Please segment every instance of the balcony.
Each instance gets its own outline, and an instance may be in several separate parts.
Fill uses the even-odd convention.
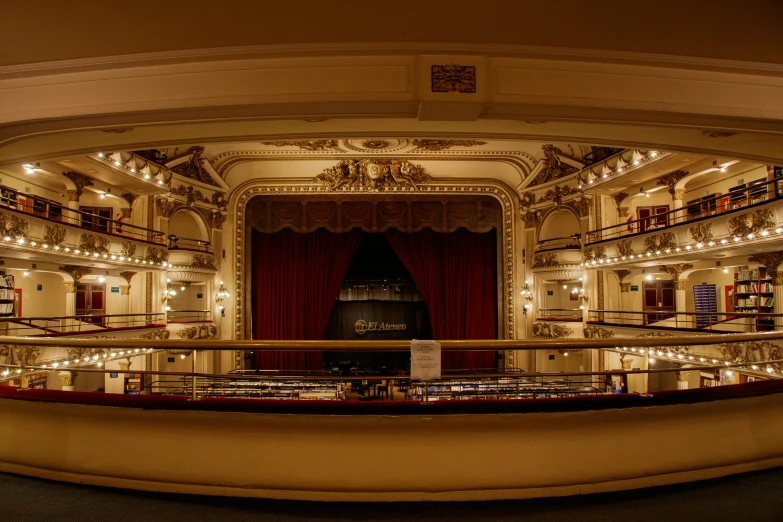
[[[88,337],[110,333],[114,336],[121,333],[124,338],[136,338],[139,334],[147,330],[161,329],[165,326],[163,313],[141,313],[137,314],[83,315],[47,317],[24,317],[4,318],[0,323],[0,335],[5,336],[38,337]]]
[[[27,254],[34,252],[60,258],[65,262],[74,262],[74,258],[89,260],[105,267],[133,265],[137,267],[141,265],[153,269],[166,269],[168,256],[163,233],[125,223],[101,216],[64,207],[61,203],[19,192],[6,187],[0,187],[0,243],[9,250]]]
[[[589,310],[587,324],[600,325],[636,330],[688,332],[699,334],[743,333],[762,331],[783,331],[783,314],[747,312],[722,313],[718,312],[685,312],[657,311],[595,310]]]
[[[205,282],[213,279],[217,271],[216,259],[211,249],[210,243],[205,241],[187,238],[179,238],[175,236],[169,236],[169,256],[168,278],[173,282]]]
[[[583,254],[583,267],[600,269],[607,265],[620,266],[672,258],[692,258],[697,253],[702,260],[727,250],[747,250],[748,246],[765,247],[767,243],[778,243],[783,230],[778,224],[783,222],[783,208],[780,204],[783,194],[783,181],[775,179],[749,187],[732,191],[727,195],[705,198],[679,209],[589,232]]]

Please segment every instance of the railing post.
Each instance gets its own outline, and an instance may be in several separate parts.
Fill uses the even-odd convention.
[[[20,376],[21,382],[21,389],[28,389],[29,383],[27,376],[26,363],[26,346],[20,346],[20,362],[21,372]]]
[[[192,358],[192,400],[197,400],[196,385],[196,364],[197,350],[194,349],[191,354]]]

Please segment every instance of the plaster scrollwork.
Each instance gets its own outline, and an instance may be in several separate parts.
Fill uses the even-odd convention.
[[[618,207],[618,209],[622,207],[621,206],[622,201],[626,199],[629,195],[629,193],[620,191],[612,196],[612,197]],[[621,216],[621,217],[624,216],[624,212]]]
[[[315,178],[314,182],[320,184],[333,191],[340,190],[369,191],[416,190],[420,184],[433,182],[432,177],[427,174],[424,168],[404,160],[394,159],[348,159],[340,161],[337,165],[326,169]]]
[[[714,237],[712,231],[712,223],[698,223],[698,224],[689,228],[688,231],[691,237],[695,242],[700,243],[705,243],[715,238]]]
[[[173,214],[176,207],[176,203],[174,200],[164,196],[159,195],[155,197],[155,202],[157,210],[159,215],[166,218],[170,218]]]
[[[682,264],[661,265],[660,268],[668,272],[674,282],[679,281],[681,276],[684,271],[691,270],[694,265],[686,263],[680,263]]]
[[[83,174],[77,172],[71,171],[67,171],[62,173],[62,175],[71,181],[75,187],[75,190],[73,191],[75,198],[73,201],[78,201],[82,194],[85,187],[94,185],[92,178]]]
[[[165,329],[156,329],[144,333],[139,336],[140,339],[151,340],[166,340],[170,338],[170,332]]]
[[[297,147],[302,150],[312,151],[310,152],[319,151],[334,150],[338,149],[338,140],[324,139],[322,140],[305,140],[283,141],[273,141],[261,142],[263,145],[279,147]]]
[[[768,269],[768,274],[773,280],[773,286],[779,286],[783,285],[783,270],[779,270],[780,265],[783,263],[783,251],[774,251],[772,252],[767,252],[754,254],[748,257],[748,261],[758,263]]]
[[[524,221],[526,228],[537,228],[541,223],[542,221],[541,212],[527,210],[529,211],[522,215],[522,220]]]
[[[645,238],[644,243],[645,251],[650,252],[664,251],[676,248],[676,238],[674,232],[664,232],[664,233],[651,236]]]
[[[617,247],[619,255],[627,257],[635,253],[633,247],[632,240],[623,240],[618,243]]]
[[[728,226],[729,230],[732,235],[745,236],[762,232],[764,230],[769,230],[774,228],[776,224],[773,214],[769,209],[759,209],[755,211],[742,214],[731,218],[728,222]]]
[[[520,199],[522,209],[528,209],[533,206],[536,202],[536,197],[534,192],[530,191],[524,193]]]
[[[564,208],[565,207],[571,208],[578,217],[583,218],[589,216],[591,206],[591,202],[590,197],[585,196],[580,198],[574,199],[563,204]]]
[[[122,242],[121,251],[121,255],[126,258],[132,258],[135,254],[138,246],[134,243],[129,241]]]
[[[617,277],[620,284],[622,284],[625,277],[627,277],[632,272],[629,270],[624,270],[620,269],[622,270],[613,270],[613,271]]]
[[[564,155],[561,149],[552,144],[546,144],[541,147],[544,154],[544,165],[541,171],[531,185],[536,185],[548,182],[577,172],[577,168],[562,161],[559,157]]]
[[[83,276],[92,273],[91,268],[82,266],[68,265],[58,266],[59,271],[70,275],[75,283],[79,283],[79,282]]]
[[[438,151],[445,150],[456,147],[470,147],[484,145],[488,142],[476,140],[445,140],[423,139],[414,139],[410,142],[414,147],[413,151]]]
[[[44,226],[42,237],[43,243],[52,247],[59,246],[65,241],[67,235],[67,231],[66,227],[59,225],[52,225],[48,224]]]
[[[29,227],[29,221],[16,215],[0,212],[0,235],[6,237],[10,237],[15,240],[27,240]]]
[[[596,246],[598,247],[585,248],[583,255],[583,260],[585,264],[591,263],[592,264],[599,262],[607,257],[606,252],[606,248],[603,246]]]
[[[171,190],[171,193],[185,198],[188,207],[193,207],[196,202],[211,204],[211,202],[200,190],[195,188],[191,185],[186,186],[184,185],[179,185]]]
[[[555,207],[559,209],[562,205],[562,199],[570,195],[577,193],[579,190],[567,185],[561,186],[558,185],[546,192],[544,196],[540,200],[540,202],[552,201]]]
[[[187,339],[205,339],[209,340],[217,338],[217,327],[213,324],[200,324],[202,325],[193,326],[179,330],[177,334],[180,338]]]
[[[567,338],[572,336],[573,330],[567,326],[545,322],[537,322],[539,321],[533,323],[533,338],[550,339],[554,339]]]
[[[84,233],[80,236],[79,247],[80,249],[86,252],[104,254],[108,254],[110,247],[110,243],[109,239],[95,234]]]
[[[664,175],[657,179],[656,184],[658,186],[664,186],[668,188],[669,193],[673,196],[675,195],[675,187],[677,183],[686,176],[688,175],[688,171],[678,170],[674,171]]]
[[[134,277],[138,272],[128,271],[124,271],[119,273],[119,275],[125,279],[128,284],[129,285],[130,285],[132,280]]]
[[[154,247],[147,247],[146,254],[144,260],[148,263],[156,264],[168,261],[169,255],[168,251],[162,248]]]
[[[560,263],[557,255],[553,253],[544,253],[542,254],[535,254],[534,257],[532,268],[548,268],[560,266]]]
[[[599,339],[614,338],[616,334],[612,331],[604,328],[593,326],[586,326],[584,329],[584,337],[588,339]]]
[[[783,348],[779,345],[766,341],[757,342],[724,343],[720,344],[718,349],[724,359],[730,362],[739,363],[759,363],[764,364],[777,370],[783,370],[783,363],[768,363],[765,361],[783,360]]]
[[[216,271],[217,269],[214,258],[213,256],[201,254],[193,254],[190,268],[210,270]]]

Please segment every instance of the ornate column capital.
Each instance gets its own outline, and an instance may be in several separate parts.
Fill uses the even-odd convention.
[[[688,281],[688,279],[679,279],[675,281],[675,289],[678,291],[682,291],[686,290]]]
[[[679,263],[681,264],[663,265],[660,267],[669,273],[673,281],[678,281],[682,273],[693,268],[693,264],[683,263]]]
[[[72,171],[66,171],[61,174],[71,181],[75,187],[74,193],[75,199],[68,199],[71,201],[78,201],[83,192],[83,188],[85,187],[94,185],[92,178],[80,173]],[[71,198],[71,190],[68,191],[69,197]]]
[[[677,373],[676,371],[677,380],[680,382],[688,382],[690,375],[690,371],[678,371]]]
[[[130,359],[125,360],[127,361],[118,361],[120,368],[123,372],[128,372],[130,369],[131,363]]]
[[[77,372],[67,371],[60,371],[57,376],[61,379],[63,388],[64,389],[67,387],[73,388],[77,375]]]
[[[669,192],[674,198],[676,189],[675,188],[676,184],[683,178],[689,174],[687,171],[679,170],[674,171],[664,175],[657,179],[656,185],[660,186],[664,186],[668,187]]]
[[[620,285],[620,289],[621,293],[625,293],[630,292],[630,288],[631,284],[630,282],[621,282]]]
[[[676,200],[683,200],[684,198],[685,189],[674,189],[673,199]]]
[[[118,288],[120,288],[120,291],[121,295],[130,295],[130,293],[131,285],[122,285]]]
[[[66,282],[64,283],[65,287],[66,293],[75,293],[76,291],[76,283]]]
[[[80,192],[75,190],[66,190],[66,193],[68,197],[68,201],[71,202],[78,202],[79,200]]]
[[[767,268],[769,275],[773,280],[773,285],[778,286],[783,285],[783,271],[778,270],[783,260],[783,251],[774,251],[755,254],[748,257],[748,262],[755,262]]]
[[[68,265],[58,266],[58,268],[61,272],[66,273],[72,277],[74,282],[78,283],[83,276],[92,272],[91,268],[82,266]]]

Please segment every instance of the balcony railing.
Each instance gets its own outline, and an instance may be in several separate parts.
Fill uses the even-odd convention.
[[[49,221],[113,236],[118,236],[139,241],[161,244],[165,243],[164,233],[129,224],[104,216],[72,209],[60,202],[56,202],[39,196],[22,193],[4,186],[0,186],[0,209],[6,209],[18,213],[34,216]]]
[[[176,323],[174,324],[183,323],[197,323],[212,322],[212,310],[171,310],[167,312],[167,321],[169,324]]]
[[[583,156],[583,160],[587,167],[610,157],[615,154],[625,149],[622,148],[602,147],[594,150],[588,153]]]
[[[537,318],[538,320],[571,322],[582,321],[583,315],[583,310],[578,308],[573,309],[551,308],[539,308]]]
[[[587,233],[587,244],[617,239],[660,230],[677,225],[709,218],[719,214],[737,211],[778,199],[783,195],[783,179],[774,179],[730,190],[729,194],[712,196],[688,202],[681,208],[592,231]]]
[[[771,331],[783,331],[783,314],[742,312],[725,313],[717,312],[677,312],[662,310],[648,311],[600,310],[588,310],[588,322],[623,327],[643,327],[681,329],[704,331],[736,333]]]
[[[580,241],[579,240],[581,236],[578,234],[570,236],[546,239],[538,241],[536,245],[536,252],[542,252],[552,250],[569,249],[573,249],[577,250],[581,249]]]
[[[211,245],[210,242],[196,239],[180,237],[173,235],[169,235],[168,238],[169,244],[168,248],[170,251],[175,250],[185,250],[208,253],[212,253]]]
[[[5,318],[0,321],[0,335],[13,336],[42,335],[42,336],[76,334],[92,334],[111,330],[160,326],[165,325],[165,313],[139,313],[137,314],[91,314],[67,316],[45,317],[21,317]]]

